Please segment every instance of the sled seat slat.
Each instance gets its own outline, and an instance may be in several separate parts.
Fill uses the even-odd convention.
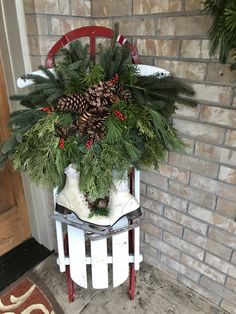
[[[87,289],[87,279],[86,260],[85,239],[85,235],[83,230],[68,225],[68,242],[69,246],[70,266],[70,272],[72,280],[82,287]]]

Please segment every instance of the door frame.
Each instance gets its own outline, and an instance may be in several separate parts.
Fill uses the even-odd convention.
[[[21,92],[16,85],[16,79],[24,73],[28,73],[32,70],[28,43],[23,1],[15,0],[0,0],[0,47],[2,55],[8,95],[15,94]],[[22,178],[27,204],[32,235],[37,241],[51,250],[55,248],[55,233],[52,221],[50,221],[49,216],[53,209],[53,196],[52,191],[38,187],[31,182],[25,173],[22,173]],[[19,104],[9,101],[10,112],[19,108]]]

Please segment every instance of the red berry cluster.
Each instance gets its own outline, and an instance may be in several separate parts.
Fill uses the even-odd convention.
[[[59,145],[58,143],[59,148],[64,149],[65,145],[65,139],[64,138],[60,138]]]
[[[109,82],[114,83],[117,81],[118,81],[119,77],[118,73],[117,72]]]
[[[42,107],[44,108],[40,108],[40,110],[48,113],[49,114],[53,112],[52,108],[50,107]]]
[[[118,117],[119,120],[124,121],[126,119],[126,115],[122,114],[120,111],[116,110],[115,109],[114,113],[116,117]]]
[[[93,139],[91,138],[89,138],[85,144],[85,148],[90,149],[93,143]]]

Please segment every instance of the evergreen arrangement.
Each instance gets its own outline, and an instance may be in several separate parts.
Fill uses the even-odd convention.
[[[204,10],[210,14],[212,18],[212,25],[208,33],[210,42],[210,56],[214,55],[219,49],[219,59],[221,63],[231,62],[231,69],[236,69],[236,0],[204,0]]]
[[[196,106],[195,101],[191,98],[194,94],[193,90],[178,79],[171,76],[161,78],[157,75],[145,76],[140,75],[137,66],[132,63],[129,49],[125,46],[120,46],[116,43],[117,35],[117,29],[110,47],[106,48],[100,46],[95,60],[89,58],[88,46],[82,45],[80,41],[72,42],[68,48],[61,49],[59,58],[55,60],[53,71],[40,66],[46,77],[30,74],[23,76],[24,79],[31,79],[34,83],[27,95],[19,95],[11,96],[12,99],[20,102],[24,109],[13,112],[10,117],[9,126],[11,130],[11,137],[2,144],[2,152],[0,156],[0,164],[2,169],[7,158],[11,161],[15,169],[26,171],[34,182],[50,187],[63,186],[65,178],[63,169],[71,163],[75,165],[80,173],[80,188],[95,205],[101,203],[99,198],[107,196],[115,173],[118,178],[122,177],[127,170],[132,165],[138,168],[154,166],[158,168],[159,163],[163,160],[166,150],[183,151],[184,145],[171,124],[171,117],[176,109],[176,103],[181,103],[188,106]],[[101,214],[106,214],[104,203],[99,206]]]

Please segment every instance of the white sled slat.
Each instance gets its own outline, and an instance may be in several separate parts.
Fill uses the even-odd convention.
[[[129,257],[128,238],[128,231],[112,236],[112,252],[113,260],[112,264],[113,280],[113,287],[116,287],[123,283],[127,278],[129,274]]]
[[[84,288],[87,288],[87,278],[86,261],[85,240],[84,230],[79,229],[68,225],[68,241],[69,245],[70,265],[70,273],[72,280],[80,286]]]
[[[65,272],[65,260],[64,245],[63,236],[62,223],[60,221],[56,221],[56,228],[57,240],[58,254],[58,258],[60,270],[60,272]]]
[[[108,288],[108,274],[107,253],[107,239],[101,239],[103,240],[91,241],[90,240],[91,246],[91,258],[92,278],[92,284],[93,288],[97,289],[101,289]]]

